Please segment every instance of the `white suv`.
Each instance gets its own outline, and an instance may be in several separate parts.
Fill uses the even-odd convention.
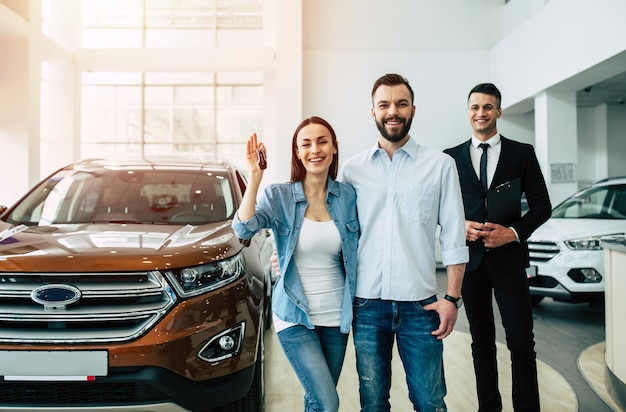
[[[626,177],[615,177],[601,180],[583,189],[571,196],[553,209],[551,218],[534,232],[528,242],[530,254],[529,283],[533,304],[537,304],[546,296],[558,301],[575,302],[587,302],[602,301],[604,297],[604,253],[601,243],[601,237],[626,234]]]

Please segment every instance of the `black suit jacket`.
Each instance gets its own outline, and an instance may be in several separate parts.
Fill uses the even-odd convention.
[[[532,145],[511,140],[501,136],[501,153],[490,188],[493,188],[517,178],[521,180],[521,193],[525,194],[530,209],[524,216],[510,222],[502,222],[504,226],[513,227],[519,236],[520,243],[512,242],[497,248],[488,251],[490,257],[503,271],[523,269],[529,266],[528,247],[526,241],[534,231],[551,216],[551,205],[545,181]],[[487,208],[484,203],[486,195],[471,163],[470,152],[471,139],[459,145],[443,151],[455,159],[459,175],[466,220],[484,222],[487,218]],[[468,241],[470,260],[466,266],[466,271],[473,271],[478,267],[485,254],[485,248],[482,240],[472,242]]]

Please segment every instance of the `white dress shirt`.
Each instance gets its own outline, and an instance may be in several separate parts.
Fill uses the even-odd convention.
[[[488,143],[490,146],[487,152],[487,187],[490,187],[498,163],[501,150],[500,138],[500,134],[497,134],[484,142],[473,136],[471,137],[470,153],[471,161],[477,176],[480,180],[480,160],[482,153],[482,149],[478,146],[482,143]]]

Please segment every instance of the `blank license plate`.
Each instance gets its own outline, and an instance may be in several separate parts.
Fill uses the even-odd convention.
[[[41,381],[64,380],[94,380],[96,376],[102,377],[107,375],[108,367],[108,351],[0,351],[0,376],[4,376],[4,380],[28,380]]]

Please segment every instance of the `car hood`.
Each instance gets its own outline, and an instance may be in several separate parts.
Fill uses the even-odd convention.
[[[623,234],[626,230],[626,220],[600,219],[562,218],[551,218],[536,230],[528,241],[552,241],[554,242],[581,238],[598,237],[619,234]]]
[[[225,222],[197,226],[129,224],[76,224],[45,226],[13,226],[0,221],[0,272],[16,271],[59,272],[92,271],[96,272],[119,271],[158,270],[202,264],[221,259],[236,254],[242,247],[230,228],[230,220]]]

